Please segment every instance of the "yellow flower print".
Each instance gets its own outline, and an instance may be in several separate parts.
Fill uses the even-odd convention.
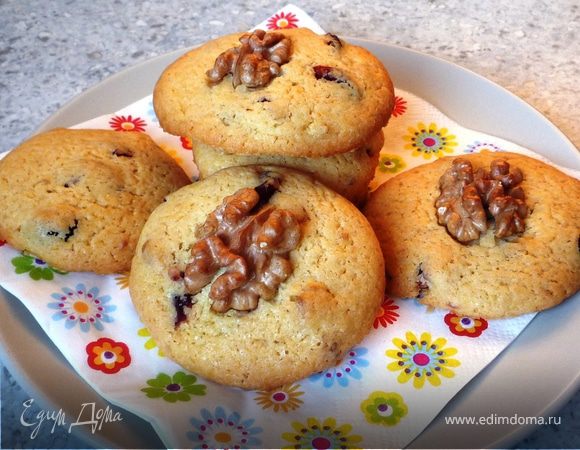
[[[145,337],[150,338],[145,342],[144,346],[147,350],[151,350],[157,347],[157,345],[155,341],[151,335],[149,330],[145,327],[139,329],[137,334],[141,337]],[[161,357],[165,356],[163,352],[159,349],[157,354]]]
[[[405,336],[406,340],[398,338],[392,340],[396,348],[387,350],[386,356],[396,360],[388,364],[387,368],[391,371],[400,371],[398,378],[399,383],[406,383],[412,379],[414,388],[421,389],[427,379],[432,386],[440,386],[442,377],[449,378],[456,376],[451,369],[460,365],[458,360],[450,357],[457,354],[457,349],[449,347],[445,349],[446,338],[438,338],[433,340],[430,334],[424,331],[418,339],[410,330]]]
[[[455,141],[456,136],[448,133],[447,128],[438,128],[435,123],[430,123],[428,127],[424,123],[419,122],[416,127],[408,127],[408,134],[402,138],[407,142],[405,149],[412,150],[412,156],[423,156],[424,159],[430,159],[433,155],[437,158],[453,152],[453,148],[459,144]]]
[[[256,402],[264,409],[273,408],[274,413],[283,410],[281,411],[286,412],[299,408],[303,401],[298,398],[304,394],[304,392],[300,391],[300,384],[295,384],[291,385],[289,384],[283,386],[280,388],[269,391],[259,391],[257,397],[255,397]]]
[[[344,424],[338,427],[335,418],[331,417],[321,420],[311,417],[304,424],[297,422],[292,422],[293,431],[282,434],[282,438],[290,444],[281,448],[288,449],[302,449],[300,448],[310,449],[347,448],[352,449],[361,448],[356,445],[362,441],[362,437],[358,435],[351,435],[352,427],[350,424]]]

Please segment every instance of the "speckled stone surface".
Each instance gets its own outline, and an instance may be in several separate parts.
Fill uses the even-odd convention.
[[[129,2],[118,0],[62,0],[49,2],[40,0],[0,0],[0,152],[10,149],[32,134],[43,121],[67,102],[93,85],[124,68],[166,52],[199,43],[222,34],[247,29],[265,19],[287,2],[252,1],[180,0]],[[487,2],[470,0],[406,1],[319,0],[294,2],[317,20],[323,28],[337,34],[370,39],[403,46],[455,62],[494,81],[525,100],[545,115],[578,146],[580,139],[578,36],[580,24],[580,8],[575,0],[545,1],[502,0]],[[31,397],[3,369],[1,396],[2,448],[81,448],[86,445],[74,436],[59,430],[30,442],[19,423],[22,402]],[[580,392],[556,415],[561,416],[561,426],[543,426],[516,446],[527,448],[580,448]]]

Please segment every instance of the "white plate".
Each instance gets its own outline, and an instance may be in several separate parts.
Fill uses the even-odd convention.
[[[539,314],[517,339],[502,354],[463,389],[420,436],[410,445],[425,448],[456,448],[509,447],[531,431],[533,425],[455,426],[445,425],[444,416],[514,417],[543,416],[556,412],[580,387],[580,359],[571,355],[577,355],[576,344],[580,339],[580,293],[558,307]],[[348,39],[354,43],[366,47],[381,59],[389,70],[396,87],[409,91],[430,102],[461,125],[512,141],[549,158],[557,164],[580,170],[580,154],[571,142],[550,122],[522,100],[484,78],[451,63],[403,48],[357,39]],[[3,362],[27,391],[37,399],[57,410],[61,407],[68,417],[77,417],[80,403],[93,402],[104,408],[106,404],[76,373],[60,354],[19,301],[0,289],[0,317],[4,318],[0,332],[0,349]],[[149,94],[163,69],[186,50],[180,50],[150,60],[114,75],[76,98],[47,120],[38,131],[69,126],[103,114],[111,113]],[[107,424],[93,436],[86,430],[85,438],[98,447],[153,448],[162,446],[150,426],[139,418],[123,410],[123,421]]]

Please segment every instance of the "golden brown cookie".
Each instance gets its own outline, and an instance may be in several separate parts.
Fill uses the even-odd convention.
[[[386,125],[392,109],[394,98],[392,82],[382,63],[368,51],[329,34],[321,36],[303,28],[275,31],[288,42],[289,61],[278,66],[279,73],[263,86],[249,87],[243,83],[234,87],[233,76],[229,74],[219,81],[211,81],[206,73],[212,69],[218,57],[230,49],[234,52],[239,51],[241,33],[224,36],[206,43],[187,53],[167,68],[157,82],[154,92],[154,106],[162,128],[171,134],[190,137],[207,145],[234,154],[272,154],[296,157],[321,157],[349,151],[363,146]]]
[[[364,211],[379,238],[385,259],[388,291],[391,295],[401,297],[420,297],[422,303],[472,317],[501,318],[542,310],[556,305],[580,289],[580,181],[570,177],[542,162],[519,154],[484,152],[460,156],[471,162],[474,170],[481,168],[489,169],[492,161],[498,159],[506,160],[512,169],[519,168],[524,176],[521,184],[528,210],[523,233],[516,233],[509,237],[497,238],[497,221],[489,220],[488,229],[477,239],[467,243],[460,243],[438,221],[435,203],[440,194],[439,179],[457,157],[449,157],[409,170],[389,180],[370,195]]]
[[[379,244],[367,220],[350,202],[307,175],[290,169],[273,166],[248,166],[228,168],[174,193],[154,211],[143,229],[132,266],[130,281],[131,297],[140,316],[163,352],[186,369],[217,382],[249,389],[270,389],[299,379],[337,363],[351,347],[363,339],[370,329],[384,294],[384,268]],[[247,196],[253,200],[241,201]]]
[[[51,265],[67,271],[90,271],[98,273],[115,273],[129,270],[135,247],[141,229],[151,211],[171,192],[189,183],[189,179],[179,166],[145,134],[133,132],[126,133],[104,130],[84,130],[57,129],[35,136],[24,142],[0,161],[0,234],[11,246],[41,258]]]
[[[358,206],[367,198],[369,181],[373,178],[378,162],[379,154],[384,142],[382,130],[361,148],[348,152],[327,157],[314,158],[296,157],[277,155],[238,155],[228,154],[199,142],[193,142],[193,153],[201,178],[205,178],[219,170],[227,167],[257,164],[274,164],[297,169],[311,174],[317,179]]]

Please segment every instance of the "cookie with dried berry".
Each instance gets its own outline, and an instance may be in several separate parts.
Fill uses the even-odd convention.
[[[382,63],[368,51],[329,34],[322,36],[302,28],[276,31],[232,34],[212,40],[188,52],[168,67],[157,82],[154,92],[154,107],[162,127],[169,133],[187,137],[228,153],[239,154],[270,154],[297,157],[325,157],[363,147],[386,125],[392,110],[394,99],[392,82]]]
[[[327,157],[314,158],[300,157],[290,157],[282,155],[238,155],[228,154],[199,142],[193,142],[193,154],[201,179],[205,178],[219,170],[228,167],[256,164],[266,164],[279,165],[297,169],[308,173],[356,205],[361,205],[365,200],[368,194],[368,186],[374,176],[380,153],[384,140],[383,132],[381,131],[365,145],[359,149],[348,152]]]
[[[84,130],[56,129],[35,136],[24,142],[0,161],[0,234],[14,248],[36,255],[55,267],[69,271],[89,271],[99,273],[115,273],[129,270],[139,233],[149,214],[167,194],[191,182],[183,170],[159,147],[147,135],[140,133],[122,133],[105,130]]]
[[[364,212],[379,238],[385,259],[388,289],[391,295],[401,297],[419,297],[422,303],[472,317],[500,318],[538,311],[555,306],[580,289],[580,228],[580,181],[543,162],[523,155],[505,152],[483,152],[457,157],[448,157],[407,171],[387,181],[371,194]]]
[[[384,293],[384,265],[378,241],[366,219],[350,202],[304,173],[276,166],[246,166],[228,168],[174,193],[154,211],[143,229],[132,266],[130,281],[131,297],[139,314],[163,352],[185,368],[213,381],[249,389],[269,389],[291,382],[333,365],[370,330]]]

